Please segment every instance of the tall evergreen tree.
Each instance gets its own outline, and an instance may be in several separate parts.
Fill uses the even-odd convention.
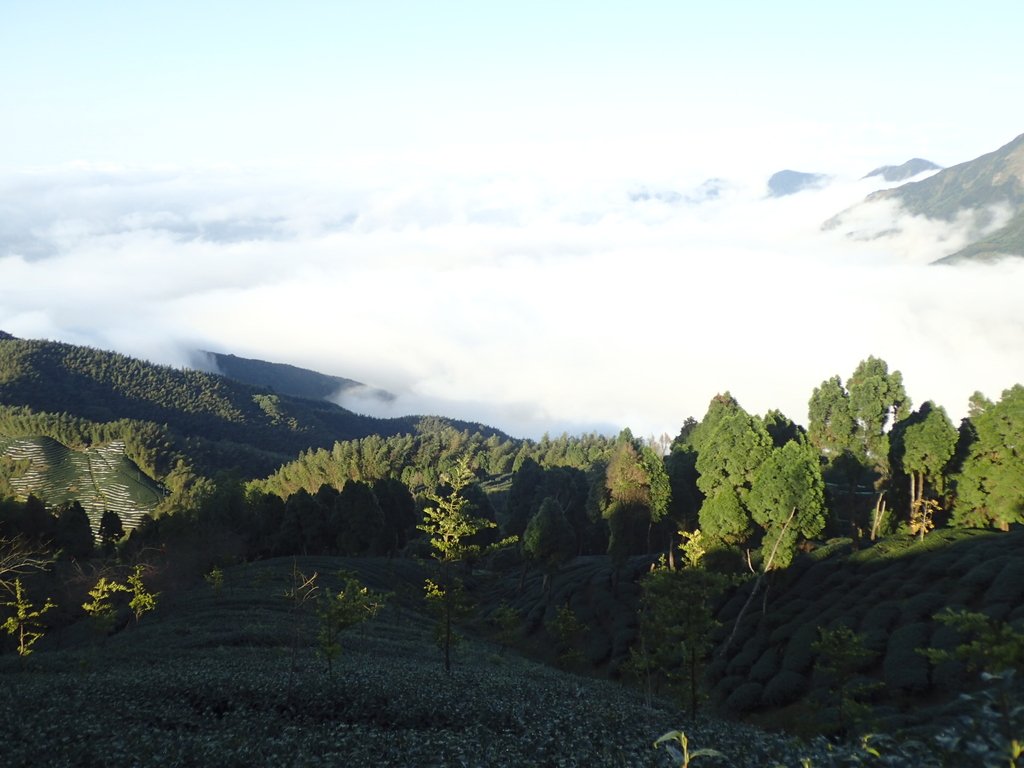
[[[730,403],[722,403],[717,397],[699,428],[699,434],[695,440],[697,451],[698,488],[705,497],[699,513],[700,527],[706,537],[728,544],[736,544],[747,540],[752,531],[748,497],[757,470],[769,455],[771,448],[771,439],[761,420],[747,413],[734,400]]]
[[[93,535],[87,513],[78,501],[74,501],[61,506],[58,512],[54,540],[54,545],[63,552],[65,556],[74,559],[82,559],[87,558],[91,555],[93,547]]]
[[[927,401],[916,411],[894,427],[891,434],[893,456],[902,471],[909,479],[909,508],[911,512],[923,503],[927,483],[936,493],[942,493],[945,488],[946,470],[953,456],[959,433],[942,407]]]
[[[972,397],[971,419],[977,438],[968,448],[968,454],[957,480],[957,498],[954,510],[954,519],[959,525],[985,527],[991,525],[1007,531],[1011,523],[1024,522],[1024,445],[1021,437],[1024,433],[1024,386],[1018,384],[1003,392],[1001,400],[994,404],[979,394]]]
[[[466,453],[458,461],[450,474],[442,475],[443,484],[448,488],[446,495],[435,492],[428,496],[434,505],[424,509],[424,522],[418,527],[427,534],[439,567],[439,581],[426,581],[427,598],[439,609],[438,637],[444,651],[444,669],[449,674],[451,670],[451,650],[455,639],[454,623],[464,604],[462,583],[454,571],[454,565],[465,558],[468,552],[467,540],[482,529],[494,526],[494,522],[469,514],[469,501],[463,492],[473,482],[474,476],[469,466],[470,457]]]
[[[824,529],[824,486],[817,452],[808,443],[792,440],[780,448],[774,449],[756,473],[749,496],[749,506],[754,520],[765,532],[762,547],[766,568],[778,569],[789,566],[799,537],[809,538],[817,535]]]

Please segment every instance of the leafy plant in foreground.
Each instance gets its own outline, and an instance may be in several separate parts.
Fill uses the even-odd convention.
[[[43,636],[41,617],[49,610],[57,606],[48,598],[44,601],[44,605],[37,609],[28,599],[25,595],[21,580],[16,578],[13,584],[13,599],[1,604],[5,607],[12,608],[14,612],[2,625],[9,635],[17,635],[18,645],[18,655],[24,658],[32,653],[31,646]]]
[[[451,650],[454,640],[453,623],[457,616],[466,607],[460,579],[453,572],[453,566],[469,552],[470,548],[465,542],[477,532],[496,525],[493,521],[473,516],[467,510],[469,502],[464,492],[474,477],[469,465],[469,454],[464,454],[452,474],[441,478],[450,487],[446,497],[433,492],[429,497],[435,506],[424,509],[424,523],[417,527],[427,534],[439,565],[439,581],[427,580],[425,586],[428,602],[436,607],[439,616],[438,637],[444,652],[444,666],[446,673],[451,673]]]
[[[340,655],[341,649],[339,638],[340,634],[350,627],[374,617],[384,605],[384,596],[371,591],[361,583],[354,574],[342,571],[343,587],[333,594],[329,590],[325,591],[317,610],[320,626],[317,638],[320,652],[326,660],[329,674],[333,676],[333,661]]]
[[[853,675],[875,655],[864,646],[864,637],[842,624],[834,629],[819,628],[819,639],[810,646],[818,656],[816,667],[828,680],[828,695],[834,700],[837,710],[837,732],[844,737],[871,709],[858,701],[877,686],[854,682]]]
[[[723,753],[709,748],[704,748],[689,752],[689,740],[684,731],[670,731],[657,739],[653,744],[654,748],[665,747],[673,758],[679,761],[680,768],[689,768],[692,760],[699,757],[724,757]],[[680,747],[675,747],[677,742]]]
[[[1009,624],[995,620],[984,614],[948,608],[934,616],[936,620],[958,631],[965,637],[965,641],[952,650],[929,648],[918,651],[934,664],[955,659],[964,663],[968,670],[979,672],[983,687],[979,692],[962,695],[963,702],[973,705],[973,712],[961,718],[959,728],[945,730],[936,740],[941,747],[951,753],[966,753],[985,766],[1007,766],[1017,768],[1024,766],[1024,706],[1021,702],[1021,683],[1017,675],[1024,672],[1024,635]]]
[[[126,592],[130,591],[128,587],[102,575],[95,585],[88,593],[92,599],[82,605],[99,634],[105,636],[113,630],[116,617],[116,612],[113,602],[113,596],[119,592]]]
[[[142,579],[144,565],[138,564],[127,580],[127,590],[133,595],[128,604],[134,615],[136,624],[145,613],[155,610],[159,594],[148,591]]]

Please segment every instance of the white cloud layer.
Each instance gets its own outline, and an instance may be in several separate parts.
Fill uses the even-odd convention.
[[[1023,259],[987,266],[930,267],[928,263],[959,248],[975,220],[968,215],[951,225],[903,215],[894,208],[858,210],[857,232],[890,232],[881,238],[849,237],[850,227],[822,232],[821,223],[878,188],[877,180],[838,179],[824,189],[767,199],[764,175],[705,184],[706,177],[667,179],[590,175],[574,182],[533,173],[386,174],[369,183],[347,180],[345,173],[144,170],[81,167],[0,177],[0,328],[19,336],[49,338],[110,348],[169,364],[184,364],[195,347],[301,365],[395,392],[391,404],[356,396],[344,404],[377,415],[433,413],[486,422],[519,436],[630,426],[637,434],[675,433],[687,416],[701,417],[711,396],[728,388],[751,412],[778,408],[804,424],[810,391],[831,374],[846,378],[861,359],[874,354],[902,371],[914,403],[933,398],[958,418],[975,389],[997,398],[1002,389],[1024,380]]]

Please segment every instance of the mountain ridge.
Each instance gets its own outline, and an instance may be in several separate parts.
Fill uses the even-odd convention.
[[[1006,256],[1024,257],[1024,133],[998,149],[975,158],[941,170],[927,178],[871,193],[862,202],[835,215],[821,226],[826,230],[851,226],[848,218],[852,213],[872,204],[889,201],[896,203],[901,211],[911,215],[952,223],[962,220],[967,229],[969,242],[956,251],[932,260],[932,264],[952,264],[968,262],[990,262]],[[900,230],[898,220],[894,220],[891,226],[863,235],[871,239]]]

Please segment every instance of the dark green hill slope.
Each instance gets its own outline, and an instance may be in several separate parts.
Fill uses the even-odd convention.
[[[806,756],[818,767],[832,764],[825,749],[747,727],[704,719],[692,723],[665,700],[645,704],[640,696],[613,683],[570,675],[498,650],[494,645],[470,640],[458,645],[452,675],[445,675],[422,599],[423,570],[410,561],[326,558],[286,558],[225,568],[220,589],[203,584],[174,595],[154,577],[152,587],[163,592],[156,610],[131,627],[101,641],[86,621],[42,640],[26,666],[12,653],[0,655],[0,709],[17,715],[0,719],[0,752],[6,765],[160,765],[443,766],[665,766],[666,754],[651,743],[669,729],[685,727],[692,748],[717,747],[733,765],[799,765]],[[341,652],[330,673],[316,648],[317,620],[311,605],[296,611],[283,595],[293,587],[292,570],[319,574],[321,589],[338,589],[337,570],[353,570],[369,587],[394,593],[378,616],[340,636]]]
[[[364,384],[347,378],[323,374],[315,371],[291,365],[241,357],[230,354],[201,351],[196,357],[197,368],[222,375],[227,378],[284,395],[316,400],[327,399],[347,390],[356,389],[368,389]],[[378,390],[369,390],[376,396],[385,401],[392,400],[393,396],[386,392]]]
[[[165,426],[201,470],[237,469],[245,477],[263,476],[308,448],[331,447],[335,442],[373,435],[389,436],[414,432],[420,416],[380,419],[356,414],[327,401],[290,397],[212,374],[154,364],[120,354],[56,342],[7,338],[0,340],[0,406],[28,408],[35,413],[59,414],[97,424],[126,420]],[[476,424],[443,420],[458,429],[470,429],[486,435],[500,434],[497,430]],[[22,431],[8,436],[30,437]]]
[[[880,684],[872,698],[876,717],[886,721],[886,728],[900,727],[943,716],[943,708],[971,685],[962,666],[948,663],[937,668],[916,650],[920,648],[952,648],[958,637],[932,617],[946,607],[982,612],[995,619],[1024,626],[1024,529],[1017,528],[1009,533],[968,529],[934,531],[922,543],[907,536],[890,536],[861,551],[851,551],[849,539],[797,558],[791,567],[775,575],[765,602],[759,596],[738,625],[734,642],[726,649],[724,641],[733,630],[750,590],[750,584],[738,589],[719,611],[719,642],[711,672],[714,702],[735,713],[777,713],[774,721],[789,726],[811,716],[825,683],[815,669],[816,655],[812,647],[820,629],[846,626],[862,635],[870,655],[858,673],[861,680]],[[926,702],[936,707],[932,712],[921,708]]]

